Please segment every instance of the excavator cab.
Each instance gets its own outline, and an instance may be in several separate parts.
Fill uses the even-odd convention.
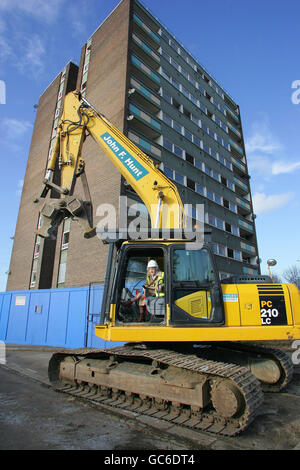
[[[138,300],[129,306],[124,306],[127,300],[136,297],[139,293],[143,294],[143,287],[146,280],[148,260],[153,259],[157,261],[160,271],[164,273],[164,288],[162,293],[156,297],[149,296],[144,299],[146,311],[143,325],[198,326],[220,325],[224,324],[224,312],[222,292],[212,253],[208,246],[195,249],[193,243],[188,244],[183,241],[145,241],[141,242],[125,242],[120,249],[114,267],[112,262],[107,264],[113,272],[107,274],[110,279],[114,278],[113,286],[102,304],[107,306],[106,313],[102,317],[103,322],[111,321],[117,326],[137,324],[139,316]],[[111,304],[115,306],[114,318],[108,316],[108,309]]]

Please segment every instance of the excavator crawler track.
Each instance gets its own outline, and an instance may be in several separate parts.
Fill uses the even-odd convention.
[[[124,346],[109,349],[77,350],[67,350],[53,355],[49,364],[49,379],[55,388],[66,393],[108,405],[113,408],[127,409],[138,413],[152,416],[161,420],[197,430],[227,436],[234,436],[245,430],[254,419],[263,399],[263,393],[259,382],[247,368],[228,363],[203,359],[194,353],[186,353],[164,348],[159,349],[139,344],[128,344]],[[137,376],[133,384],[121,369],[126,367],[134,370],[134,375],[140,368],[143,376]],[[153,380],[154,385],[143,392],[141,384],[143,380]],[[200,401],[198,405],[193,402],[194,393],[199,393]],[[117,373],[117,380],[112,376]]]
[[[278,377],[273,383],[268,383],[263,380],[260,380],[263,392],[279,392],[285,389],[292,379],[294,370],[292,361],[288,355],[283,350],[268,347],[266,344],[262,345],[258,343],[236,342],[223,342],[225,343],[212,344],[210,349],[209,345],[205,348],[199,350],[200,357],[208,359],[208,358],[212,359],[216,357],[226,357],[226,352],[235,353],[238,361],[238,354],[242,355],[246,364],[247,357],[249,358],[254,357],[258,362],[261,358],[262,364],[259,368],[259,376],[263,379],[267,374],[267,368],[265,368],[266,361],[272,362],[277,369]],[[229,355],[231,362],[236,363],[233,354]],[[247,365],[255,376],[255,371],[250,367],[250,359],[248,365]]]
[[[279,392],[285,389],[292,379],[293,377],[294,366],[289,356],[283,351],[279,349],[269,347],[265,345],[261,345],[258,343],[227,343],[228,347],[246,353],[254,353],[266,358],[272,360],[277,364],[279,368],[281,373],[280,378],[275,384],[262,383],[262,388],[264,392]]]

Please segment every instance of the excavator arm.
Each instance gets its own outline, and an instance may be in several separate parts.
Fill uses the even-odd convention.
[[[71,92],[65,96],[64,109],[58,127],[54,146],[49,161],[41,197],[45,198],[49,191],[59,193],[59,198],[51,198],[42,207],[43,224],[37,233],[43,237],[55,236],[56,229],[63,218],[70,216],[81,224],[86,238],[90,238],[96,234],[92,218],[93,211],[85,171],[85,163],[82,153],[83,144],[87,134],[91,135],[117,169],[136,192],[144,203],[150,215],[152,228],[163,228],[180,229],[184,227],[184,211],[182,202],[176,186],[157,168],[152,159],[147,156],[84,98],[80,98],[78,92]],[[78,177],[82,179],[85,196],[85,200],[80,199],[74,194],[75,184]]]

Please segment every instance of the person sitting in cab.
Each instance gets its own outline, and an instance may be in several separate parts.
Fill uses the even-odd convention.
[[[147,267],[147,275],[145,284],[143,286],[143,294],[139,293],[134,297],[127,301],[122,304],[127,307],[136,301],[138,301],[139,311],[140,313],[139,317],[138,322],[144,322],[146,313],[146,297],[164,297],[164,272],[159,270],[159,266],[155,260],[149,260]]]

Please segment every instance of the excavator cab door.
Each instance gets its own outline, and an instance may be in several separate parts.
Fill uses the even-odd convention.
[[[223,300],[219,278],[214,262],[213,255],[208,247],[204,247],[200,249],[193,249],[192,245],[189,247],[185,245],[173,245],[170,251],[171,280],[170,293],[171,314],[170,325],[192,326],[190,325],[224,325],[224,313]]]
[[[147,265],[150,260],[155,260],[159,266],[159,271],[164,273],[166,266],[166,249],[162,246],[154,245],[150,243],[138,243],[123,246],[115,286],[112,303],[116,305],[116,313],[115,318],[116,324],[130,324],[139,322],[140,312],[140,306],[143,306],[145,312],[143,324],[161,323],[165,322],[165,317],[166,307],[164,291],[162,291],[162,295],[158,297],[145,296],[144,286],[146,282],[147,274]],[[130,304],[131,299],[136,299]]]

